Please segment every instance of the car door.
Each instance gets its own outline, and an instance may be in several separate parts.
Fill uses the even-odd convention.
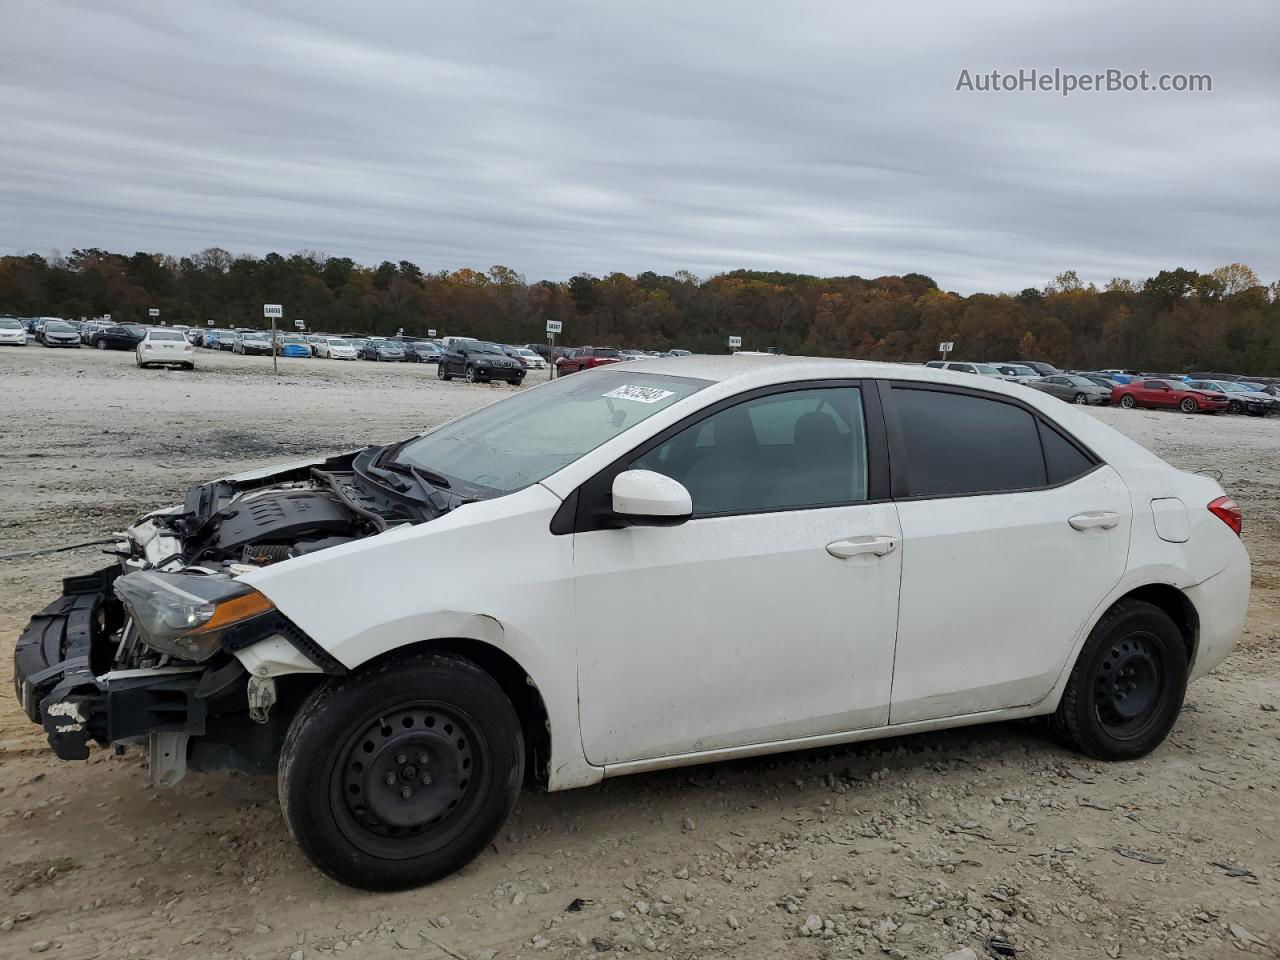
[[[1132,511],[1128,491],[1119,475],[1035,409],[1007,396],[923,384],[897,383],[887,393],[885,407],[891,440],[892,472],[903,538],[901,599],[891,712],[892,724],[964,716],[1034,703],[1047,694],[1064,666],[1079,632],[1126,567]]]
[[[887,497],[887,469],[877,395],[864,409],[864,389],[847,381],[765,390],[719,404],[709,412],[665,432],[581,487],[574,555],[580,717],[585,753],[591,763],[605,765],[711,751],[879,726],[887,722],[900,566],[896,510]],[[693,518],[679,526],[609,526],[611,478],[631,467],[657,471],[684,483],[693,498]]]
[[[1159,380],[1143,380],[1141,386],[1141,393],[1139,399],[1149,406],[1156,407],[1170,407],[1176,405],[1177,399],[1174,391],[1165,383]]]

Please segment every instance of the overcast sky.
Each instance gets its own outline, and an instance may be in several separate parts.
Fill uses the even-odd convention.
[[[701,276],[738,267],[866,276],[922,271],[961,293],[1039,286],[1067,267],[1100,284],[1115,275],[1143,278],[1164,267],[1248,262],[1267,282],[1280,276],[1280,4],[1273,0],[1194,3],[1036,2],[593,2],[208,2],[4,0],[0,29],[0,252],[47,252],[87,246],[184,254],[212,246],[256,254],[312,249],[365,262],[411,259],[427,270],[507,264],[533,280],[591,273],[691,270]],[[1212,74],[1210,93],[957,93],[960,74],[1056,68],[1085,74],[1108,69]]]

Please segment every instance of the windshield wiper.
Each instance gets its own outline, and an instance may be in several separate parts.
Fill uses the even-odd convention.
[[[379,469],[406,475],[413,477],[426,485],[430,485],[442,489],[450,489],[451,484],[444,476],[403,461],[392,460],[385,463],[378,464]]]

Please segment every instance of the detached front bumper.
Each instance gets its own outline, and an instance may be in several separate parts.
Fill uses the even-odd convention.
[[[79,760],[88,758],[90,741],[105,745],[118,742],[139,741],[155,731],[203,735],[207,702],[199,695],[203,671],[199,666],[104,672],[104,663],[109,662],[111,636],[120,626],[122,615],[110,591],[119,568],[109,568],[95,574],[64,579],[64,595],[33,617],[17,642],[14,660],[15,693],[25,714],[33,722],[41,725],[55,754],[62,759]]]

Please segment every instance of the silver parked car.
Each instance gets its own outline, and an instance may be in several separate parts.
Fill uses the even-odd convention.
[[[1085,377],[1071,374],[1058,374],[1027,382],[1027,386],[1050,394],[1065,401],[1080,404],[1100,405],[1110,403],[1111,390]]]

